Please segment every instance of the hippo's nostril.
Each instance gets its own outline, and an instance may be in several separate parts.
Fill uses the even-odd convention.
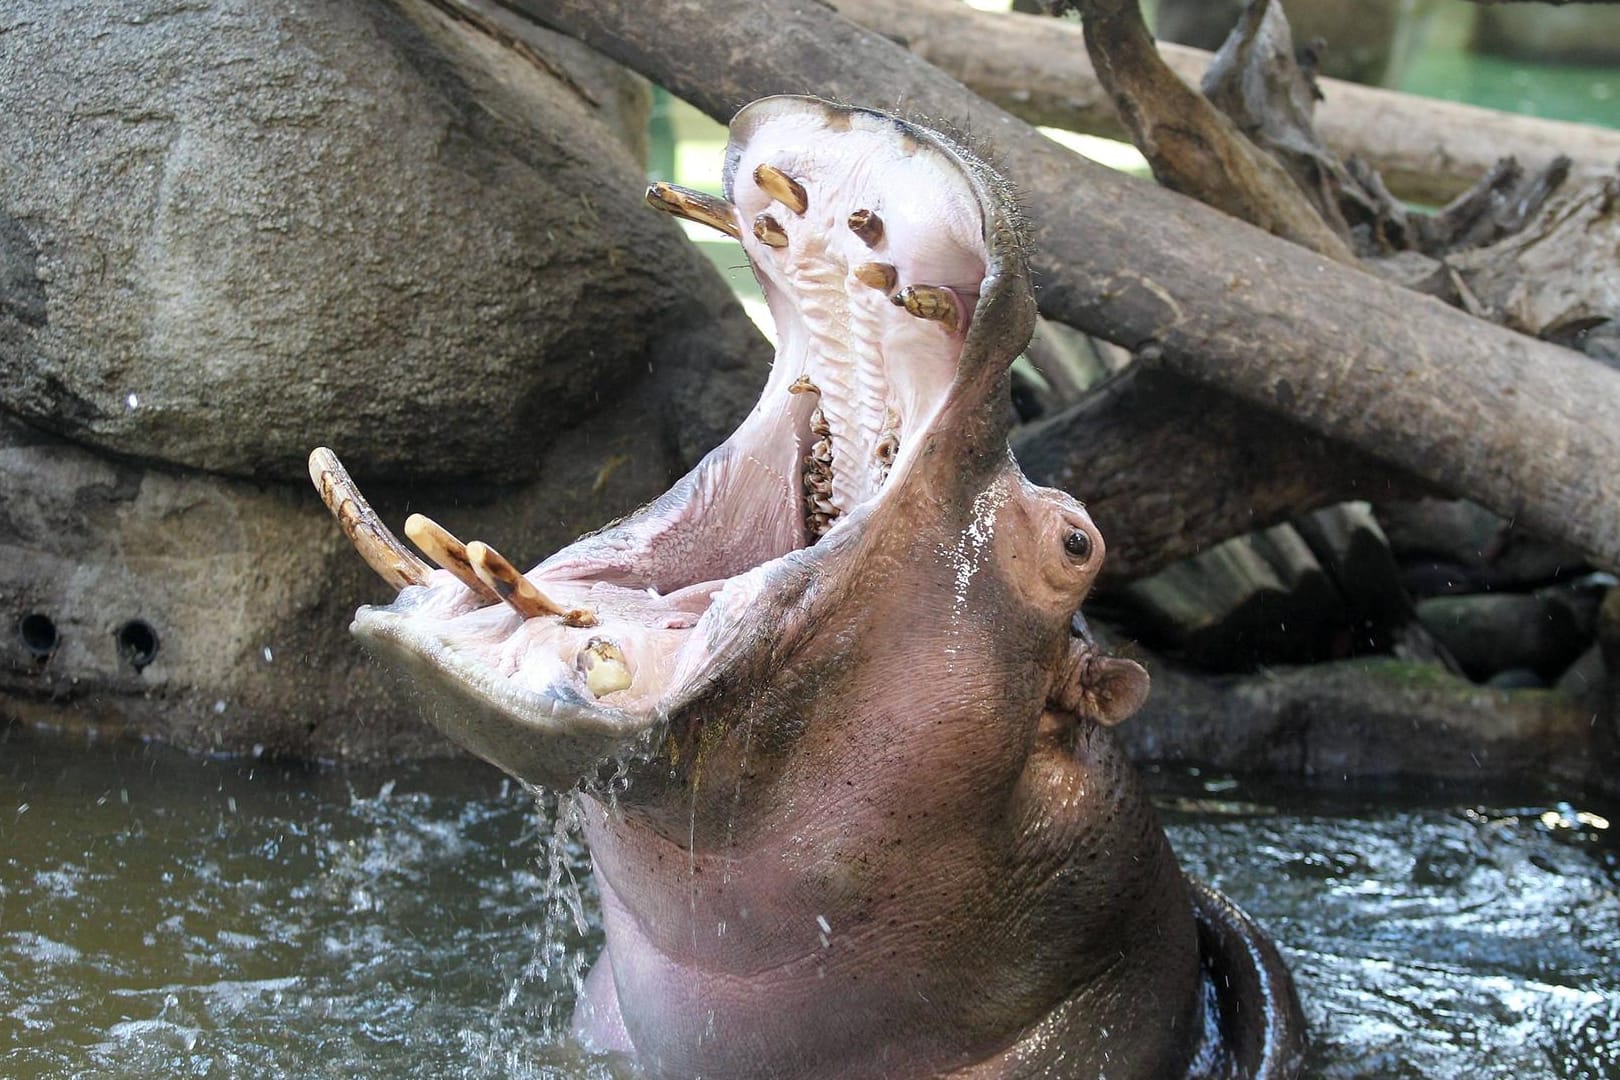
[[[159,641],[155,629],[144,620],[134,619],[123,624],[115,634],[120,656],[138,672],[154,661],[159,648]]]
[[[18,631],[24,649],[34,658],[41,661],[48,659],[55,651],[59,643],[59,635],[53,620],[43,613],[34,612],[23,615],[17,623]]]

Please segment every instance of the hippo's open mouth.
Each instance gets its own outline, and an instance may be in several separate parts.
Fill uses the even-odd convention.
[[[951,454],[980,443],[967,428],[1005,432],[1000,376],[1017,350],[974,348],[972,330],[993,291],[1013,291],[1013,336],[1029,318],[1023,250],[1006,194],[969,154],[931,132],[885,115],[804,98],[772,98],[747,107],[733,120],[724,176],[728,201],[659,183],[648,189],[652,205],[717,228],[740,240],[769,303],[780,339],[772,371],[757,405],[733,435],[660,499],[622,521],[572,544],[523,575],[487,544],[462,542],[420,514],[407,521],[405,533],[442,569],[429,569],[378,523],[329,450],[311,455],[311,476],[370,563],[402,591],[393,605],[361,608],[352,627],[360,637],[425,665],[456,698],[459,716],[436,718],[474,751],[528,780],[569,787],[608,758],[646,744],[671,712],[717,674],[727,650],[749,636],[752,605],[783,587],[783,574],[811,572],[821,552],[879,512],[925,454]]]

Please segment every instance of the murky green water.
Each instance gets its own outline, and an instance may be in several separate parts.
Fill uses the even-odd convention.
[[[0,1075],[8,1077],[567,1077],[612,1075],[543,1033],[566,1021],[572,957],[594,941],[569,910],[570,890],[547,884],[552,834],[529,795],[485,768],[464,764],[370,772],[308,771],[250,763],[200,761],[158,749],[67,748],[0,731]],[[1620,1077],[1620,893],[1606,807],[1521,795],[1276,795],[1217,778],[1164,776],[1168,825],[1186,866],[1227,890],[1286,943],[1315,1033],[1314,1074],[1331,1077]],[[584,854],[568,847],[555,871],[584,877]]]

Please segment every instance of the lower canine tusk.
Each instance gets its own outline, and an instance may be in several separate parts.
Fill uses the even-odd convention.
[[[488,603],[499,603],[502,599],[499,593],[480,579],[469,561],[466,548],[460,540],[436,522],[422,514],[414,513],[405,521],[404,531],[408,539],[435,563],[452,574],[475,594]]]
[[[312,482],[348,538],[365,562],[396,590],[426,583],[430,568],[408,550],[383,523],[362,495],[333,451],[325,447],[318,447],[309,455],[308,466]]]
[[[594,614],[584,609],[565,609],[541,592],[503,556],[483,542],[474,541],[467,544],[465,550],[469,564],[480,581],[494,591],[500,599],[526,619],[546,615],[561,616],[566,624],[572,626],[592,626],[597,622]]]
[[[647,202],[655,208],[722,231],[734,239],[742,238],[735,207],[728,201],[697,191],[660,181],[651,184],[646,191]]]

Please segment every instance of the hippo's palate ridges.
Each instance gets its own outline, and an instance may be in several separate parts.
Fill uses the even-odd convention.
[[[580,1000],[574,1031],[591,1048],[629,1055],[648,1076],[681,1077],[1290,1077],[1298,1059],[1297,1003],[1274,950],[1240,912],[1183,878],[1150,804],[1109,731],[1144,701],[1148,677],[1136,663],[1103,655],[1073,619],[1106,556],[1103,538],[1079,502],[1025,479],[1008,451],[1010,365],[1031,336],[1035,317],[1024,234],[1004,181],[948,138],[881,113],[784,96],[752,103],[732,120],[723,199],[658,182],[647,191],[652,206],[717,228],[743,245],[777,325],[777,356],[758,403],[731,436],[658,500],[521,573],[493,548],[414,515],[405,531],[437,568],[413,556],[377,519],[329,451],[312,454],[311,475],[359,551],[400,593],[393,605],[359,610],[355,634],[412,667],[445,698],[428,716],[462,745],[524,780],[563,790],[581,787],[606,942]]]

